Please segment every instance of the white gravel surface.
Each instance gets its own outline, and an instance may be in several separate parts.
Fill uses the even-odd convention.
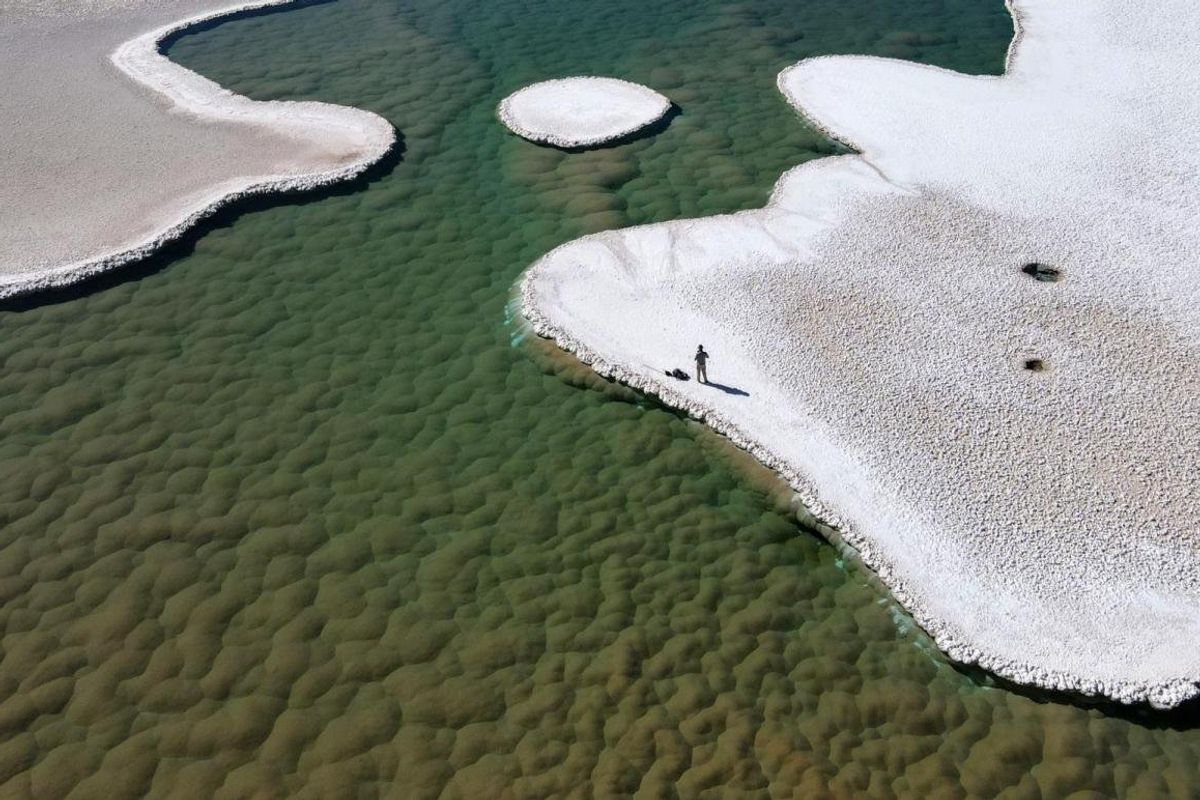
[[[622,138],[658,121],[669,111],[671,104],[668,98],[642,85],[614,78],[585,76],[551,80],[530,85],[506,97],[498,106],[497,113],[502,122],[515,133],[533,141],[552,144],[561,147],[589,147]]]
[[[1180,0],[1147,5],[1108,0],[1085,3],[1021,0],[1013,8],[1018,30],[1004,77],[975,77],[893,60],[841,56],[804,61],[779,75],[780,89],[803,114],[863,154],[811,161],[782,176],[766,209],[601,233],[562,246],[533,265],[522,282],[524,310],[533,327],[606,374],[651,392],[703,419],[782,473],[816,512],[835,525],[949,656],[1023,683],[1169,707],[1197,695],[1200,676],[1200,163],[1200,5]],[[711,353],[710,378],[748,396],[666,378],[664,368],[686,368],[698,342]],[[1037,282],[1019,269],[1033,261],[1061,270],[1058,283]],[[1034,358],[1046,364],[1043,372],[1024,368]]]
[[[0,97],[0,252],[0,297],[67,284],[147,255],[229,200],[249,194],[311,188],[355,176],[384,156],[395,143],[395,131],[387,121],[370,112],[317,102],[252,102],[170,61],[159,52],[158,41],[193,24],[244,9],[286,4],[289,0],[232,3],[227,0],[0,0],[0,69],[5,85]]]

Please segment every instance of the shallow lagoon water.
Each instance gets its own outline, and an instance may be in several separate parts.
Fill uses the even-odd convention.
[[[404,136],[404,157],[365,186],[228,216],[154,264],[58,297],[9,305],[1,314],[0,648],[0,796],[345,797],[1191,797],[1200,791],[1200,735],[1191,710],[1169,716],[1086,707],[1010,690],[950,666],[868,575],[798,520],[785,489],[709,433],[528,340],[509,316],[512,285],[526,265],[557,243],[603,228],[759,206],[784,168],[838,149],[798,121],[774,88],[775,73],[804,56],[854,51],[910,58],[972,72],[999,72],[1012,25],[999,2],[533,2],[344,0],[229,22],[175,42],[172,58],[257,99],[316,98],[366,107],[389,118]],[[527,82],[576,73],[615,74],[667,93],[682,110],[656,137],[574,155],[520,141],[493,118],[496,101]]]

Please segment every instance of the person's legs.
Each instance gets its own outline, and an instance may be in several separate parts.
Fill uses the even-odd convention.
[[[702,364],[698,364],[697,367],[698,381],[701,383],[708,383],[707,377],[706,366]]]

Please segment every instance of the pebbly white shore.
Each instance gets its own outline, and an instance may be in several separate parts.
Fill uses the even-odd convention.
[[[506,127],[524,138],[561,147],[591,147],[622,138],[655,123],[666,115],[672,105],[668,98],[642,85],[614,78],[582,76],[545,81],[527,86],[508,96],[498,106],[497,115]]]
[[[287,4],[293,0],[0,0],[0,69],[6,80],[0,99],[0,220],[0,298],[68,284],[148,255],[227,202],[251,194],[309,189],[356,176],[387,154],[396,141],[393,126],[373,112],[316,102],[252,102],[168,60],[160,51],[161,40],[190,26],[248,9]]]
[[[779,75],[779,87],[800,113],[862,154],[811,161],[784,174],[765,209],[600,233],[562,246],[535,263],[522,279],[523,310],[535,330],[574,352],[599,372],[650,392],[704,420],[786,476],[812,510],[834,525],[950,657],[1025,684],[1172,707],[1200,693],[1200,143],[1200,5],[1176,0],[1147,7],[1110,0],[1085,4],[1019,0],[1012,8],[1017,31],[1004,77],[978,77],[868,56],[805,60]],[[699,342],[711,353],[710,379],[749,396],[666,378],[667,367],[694,371],[690,358]],[[1036,261],[1059,271],[1058,282],[1038,282],[1021,268]]]

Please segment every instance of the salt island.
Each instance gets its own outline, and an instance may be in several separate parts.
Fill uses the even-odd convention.
[[[232,3],[227,0],[6,0],[0,13],[0,69],[5,77],[5,91],[0,94],[0,220],[0,297],[68,284],[145,256],[230,200],[253,194],[309,189],[356,176],[385,156],[396,141],[393,126],[372,112],[315,102],[253,102],[166,59],[160,43],[190,27],[236,13],[292,2],[279,0]]]
[[[564,245],[534,263],[522,280],[523,310],[532,327],[607,376],[654,394],[710,424],[782,474],[816,514],[835,527],[949,657],[1019,683],[1171,708],[1200,693],[1200,225],[1200,69],[1200,5],[1178,0],[1153,5],[1013,0],[1014,36],[1003,77],[971,76],[886,58],[846,56],[814,58],[783,71],[777,84],[789,102],[812,123],[859,152],[802,164],[781,177],[765,209],[602,232]],[[709,376],[728,390],[670,378],[667,369],[687,368],[699,342],[710,352]]]
[[[672,107],[669,99],[645,86],[615,78],[583,76],[545,81],[528,86],[508,96],[499,104],[497,115],[508,128],[523,138],[564,148],[592,147],[624,138],[662,119]]]

